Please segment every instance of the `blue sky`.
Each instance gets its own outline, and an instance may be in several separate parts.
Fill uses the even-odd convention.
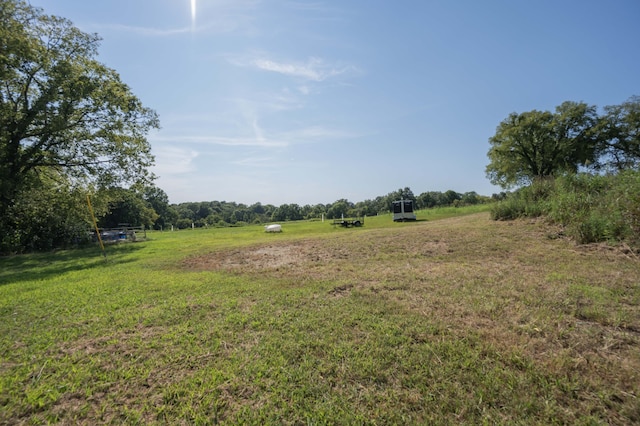
[[[280,205],[330,203],[342,198],[357,202],[409,186],[416,195],[428,191],[475,191],[485,196],[501,191],[485,178],[489,140],[498,124],[512,112],[553,109],[565,100],[582,101],[600,107],[621,103],[633,95],[640,95],[640,1],[544,0],[528,1],[506,0],[384,0],[31,0],[30,4],[44,8],[47,13],[66,17],[85,32],[97,32],[102,38],[99,60],[116,70],[145,105],[159,112],[162,128],[148,135],[156,158],[157,185],[167,193],[172,203],[217,200]]]

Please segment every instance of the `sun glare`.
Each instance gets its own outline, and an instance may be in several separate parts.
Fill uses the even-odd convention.
[[[196,19],[196,0],[191,0],[191,11],[192,27],[195,27]]]

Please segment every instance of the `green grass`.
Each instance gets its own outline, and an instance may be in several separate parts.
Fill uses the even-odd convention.
[[[389,215],[367,218],[364,227],[346,229],[318,221],[283,223],[283,234],[266,234],[261,226],[150,233],[147,242],[107,247],[106,262],[97,248],[0,259],[0,424],[485,424],[628,424],[640,422],[640,296],[638,259],[607,246],[578,246],[565,239],[547,237],[555,231],[540,221],[494,222],[484,213],[468,208],[418,211],[418,222],[393,223]]]

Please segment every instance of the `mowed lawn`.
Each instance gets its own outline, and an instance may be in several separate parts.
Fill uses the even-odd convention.
[[[108,247],[106,261],[96,248],[0,258],[0,424],[392,424],[640,424],[640,259],[631,249],[603,244],[580,246],[563,237],[561,230],[539,221],[494,222],[486,212],[446,217],[464,210],[423,211],[415,223],[393,223],[388,215],[366,219],[364,227],[344,229],[325,222],[283,223],[283,234],[267,234],[261,226],[148,233],[149,241]]]

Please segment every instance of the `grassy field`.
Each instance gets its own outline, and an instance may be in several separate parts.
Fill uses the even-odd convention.
[[[541,221],[493,222],[487,212],[459,209],[419,211],[419,222],[394,224],[388,216],[367,218],[363,228],[335,228],[327,222],[283,223],[283,234],[266,234],[260,226],[149,233],[149,241],[108,247],[106,262],[97,249],[64,251],[48,254],[0,258],[0,424],[364,424],[640,424],[640,261],[636,254],[619,247],[600,245],[578,246]]]

